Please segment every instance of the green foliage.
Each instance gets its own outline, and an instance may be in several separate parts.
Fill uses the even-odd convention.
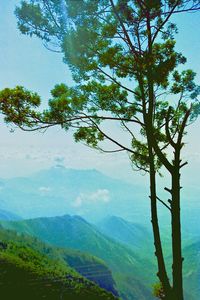
[[[39,37],[51,46],[56,44],[63,54],[64,60],[70,68],[77,86],[68,88],[65,84],[57,85],[52,92],[52,98],[49,102],[49,109],[43,113],[43,122],[54,124],[59,124],[66,130],[73,128],[75,140],[85,142],[96,149],[103,139],[108,139],[101,126],[106,118],[118,121],[123,129],[132,134],[131,141],[131,161],[138,167],[148,171],[149,160],[145,132],[148,127],[147,122],[150,106],[149,89],[151,82],[155,91],[159,91],[159,95],[154,92],[156,101],[152,104],[154,113],[152,117],[154,136],[159,147],[164,149],[169,148],[169,133],[175,142],[180,131],[185,114],[189,109],[191,115],[190,120],[194,121],[199,112],[199,105],[197,100],[200,90],[198,86],[194,83],[195,73],[188,69],[180,74],[177,68],[180,64],[184,64],[186,60],[181,53],[176,52],[174,35],[177,31],[176,25],[168,20],[163,12],[181,8],[187,4],[182,1],[145,1],[145,6],[135,1],[118,0],[113,2],[88,0],[89,1],[76,1],[68,0],[64,1],[48,0],[44,6],[42,0],[23,1],[16,9],[16,15],[18,19],[18,26],[22,33]],[[137,123],[140,127],[141,138],[133,133],[132,122]],[[157,171],[162,164],[160,160],[155,158]],[[147,23],[148,14],[152,29],[150,33]],[[168,134],[165,130],[166,122],[168,123]],[[127,80],[131,81],[130,89],[127,85]],[[25,121],[23,125],[31,125]]]
[[[103,141],[104,137],[99,130],[95,127],[82,127],[78,129],[74,135],[76,143],[77,142],[82,141],[86,141],[86,142],[89,146],[96,147],[98,144],[97,140],[98,141]]]
[[[21,2],[22,9],[16,8],[16,13],[21,20],[24,20],[18,24],[19,26],[20,31],[24,34],[30,35],[30,36],[34,35],[38,35],[38,36],[46,41],[50,41],[50,37],[51,35],[55,35],[59,32],[58,31],[56,27],[53,23],[54,22],[49,22],[43,14],[42,12],[42,8],[38,1],[33,2],[29,4],[24,1]],[[51,18],[50,14],[47,14],[48,19],[50,16]],[[30,29],[31,27],[32,31],[30,33]]]
[[[1,111],[4,115],[5,122],[10,123],[10,122],[16,124],[20,126],[25,123],[30,127],[33,127],[37,121],[39,114],[35,110],[40,104],[40,97],[35,93],[31,92],[20,86],[18,86],[12,89],[7,88],[1,91],[0,92],[0,109]]]
[[[158,283],[154,284],[153,289],[153,293],[155,297],[161,299],[165,299],[165,297],[162,285],[159,281]]]

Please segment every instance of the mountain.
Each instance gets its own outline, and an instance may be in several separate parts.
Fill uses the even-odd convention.
[[[76,215],[80,215],[89,221],[95,223],[103,219],[108,215],[115,215],[131,222],[150,227],[150,207],[148,186],[140,186],[135,184],[131,184],[117,179],[112,178],[94,169],[88,170],[81,170],[69,169],[57,166],[49,169],[38,172],[30,176],[7,179],[0,179],[0,209],[6,210],[25,218],[48,217],[66,214]],[[182,202],[182,213],[183,239],[192,241],[194,237],[198,239],[198,232],[197,228],[200,224],[199,214],[200,210],[198,196],[192,191],[190,197],[184,192]],[[170,221],[169,214],[165,207],[159,205],[160,226],[162,231],[169,227]],[[164,200],[166,195],[162,193],[162,187],[159,191]],[[170,236],[168,231],[165,236]],[[196,200],[194,201],[194,194]]]
[[[148,249],[148,251],[153,248],[152,234],[151,233],[146,227],[139,224],[130,222],[120,217],[116,216],[108,216],[96,224],[99,230],[104,234],[114,239],[119,242],[128,246],[136,251],[140,251],[138,252],[144,251]]]
[[[137,253],[139,252],[143,257],[147,257],[153,261],[154,258],[152,254],[153,250],[153,243],[152,238],[150,232],[146,228],[142,226],[125,220],[119,217],[114,216],[110,216],[97,223],[98,228],[101,232],[130,247]],[[193,243],[183,248],[184,263],[183,267],[185,294],[185,298],[188,300],[196,300],[199,298],[200,292],[200,241]],[[171,268],[171,258],[172,257],[168,258],[169,271]]]
[[[48,245],[36,238],[27,235],[16,233],[18,232],[3,229],[3,227],[0,227],[0,242],[14,242],[24,246],[30,247],[34,250],[54,260],[59,262],[72,268],[80,274],[91,281],[95,282],[99,286],[105,289],[113,294],[113,295],[118,296],[118,293],[115,287],[115,283],[112,276],[110,269],[106,266],[105,262],[96,257],[79,251],[66,248],[56,248],[52,246]]]
[[[128,300],[134,300],[139,299],[144,300],[148,300],[152,299],[151,290],[152,283],[156,280],[153,274],[155,274],[154,267],[152,263],[136,254],[134,251],[114,240],[104,235],[93,225],[87,222],[82,218],[78,216],[70,216],[66,215],[61,217],[41,218],[26,220],[15,222],[0,222],[3,226],[9,229],[14,229],[19,232],[35,236],[44,241],[59,247],[66,247],[86,252],[96,256],[104,260],[106,264],[111,270],[119,293],[122,298]]]
[[[77,271],[80,274],[91,281],[95,282],[97,285],[106,290],[110,292],[115,296],[119,296],[118,292],[116,289],[116,284],[113,278],[112,273],[105,263],[105,262],[87,253],[85,253],[78,251],[70,249],[58,249],[57,252],[62,259],[71,267]]]
[[[59,299],[74,300],[78,299],[83,300],[112,300],[117,299],[112,294],[107,292],[83,277],[68,266],[65,262],[60,260],[59,257],[54,258],[50,258],[45,254],[40,251],[41,246],[39,241],[17,235],[13,232],[7,231],[0,229],[0,262],[1,266],[0,279],[0,285],[1,297],[6,300],[18,299],[25,300],[29,299],[36,300],[34,299],[41,300],[45,298],[49,300],[57,300]],[[52,249],[46,246],[46,250],[50,251]],[[52,253],[57,253],[52,250]]]
[[[0,209],[0,220],[5,220],[9,221],[14,220],[12,221],[16,220],[18,220],[22,219],[18,216],[10,212]]]
[[[0,180],[0,208],[18,214],[24,218],[31,218],[47,216],[54,216],[66,214],[77,214],[82,216],[91,221],[96,221],[105,217],[105,212],[115,215],[119,215],[135,222],[140,221],[142,213],[144,222],[149,223],[149,201],[144,188],[115,179],[105,175],[98,171],[94,170],[79,170],[69,169],[62,167],[53,167],[53,168],[36,173],[31,176]]]
[[[195,300],[199,299],[200,291],[200,240],[188,246],[183,249],[184,262],[183,267],[184,265],[184,282],[185,290],[190,292],[190,298],[186,298],[186,299],[191,300]]]

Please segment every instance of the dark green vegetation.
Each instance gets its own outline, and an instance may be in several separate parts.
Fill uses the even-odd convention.
[[[17,234],[13,231],[8,231],[0,228],[0,291],[2,299],[6,300],[21,299],[25,300],[30,299],[38,300],[43,298],[55,300],[60,299],[67,299],[72,300],[82,299],[80,300],[107,299],[112,300],[116,299],[112,294],[102,289],[76,272],[75,269],[86,270],[85,266],[90,266],[94,273],[107,274],[106,281],[104,276],[105,285],[112,290],[113,293],[117,294],[113,282],[111,274],[105,265],[99,260],[93,257],[79,253],[75,251],[65,249],[56,249],[44,244],[35,238]],[[103,285],[103,278],[97,279]],[[70,266],[74,266],[73,270]]]
[[[143,300],[152,299],[152,285],[155,281],[152,275],[152,270],[154,269],[154,265],[147,259],[146,259],[129,248],[104,235],[98,231],[96,227],[90,224],[80,217],[62,216],[64,217],[42,218],[27,220],[16,222],[2,222],[1,224],[7,228],[16,230],[39,238],[44,241],[60,247],[67,247],[87,252],[104,260],[106,264],[111,270],[116,283],[116,287],[120,295],[124,299],[136,300],[140,299]]]

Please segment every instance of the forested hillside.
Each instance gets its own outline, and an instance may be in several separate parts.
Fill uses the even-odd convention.
[[[18,235],[14,232],[5,230],[1,228],[0,231],[0,263],[1,267],[0,278],[0,290],[5,300],[10,300],[15,298],[20,299],[41,299],[45,298],[54,300],[59,299],[71,299],[76,300],[77,298],[82,300],[105,299],[116,299],[112,293],[102,289],[92,281],[88,280],[82,276],[71,267],[77,263],[79,258],[79,263],[88,265],[89,262],[97,267],[102,265],[104,268],[104,273],[106,268],[101,262],[94,258],[79,253],[79,256],[76,252],[59,249],[55,249],[42,243],[38,240],[30,237]],[[110,277],[110,283],[113,283],[111,273],[107,270],[106,270]],[[113,293],[117,294],[116,290],[110,286]],[[68,265],[67,261],[71,261]]]
[[[104,235],[93,225],[89,223],[79,216],[72,216],[66,215],[61,217],[41,218],[11,222],[4,222],[0,223],[6,228],[16,230],[19,232],[35,236],[46,242],[59,247],[65,247],[75,249],[89,253],[104,260],[106,264],[111,270],[120,296],[124,299],[131,300],[135,299],[148,300],[152,299],[152,286],[156,279],[153,275],[154,265],[150,260],[146,259],[126,246]]]

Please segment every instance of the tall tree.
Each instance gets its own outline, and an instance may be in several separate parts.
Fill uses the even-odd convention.
[[[161,299],[170,299],[183,300],[181,234],[180,203],[180,180],[181,168],[187,163],[181,161],[181,151],[184,145],[183,138],[186,132],[186,126],[198,116],[199,106],[197,99],[199,88],[194,82],[195,73],[190,70],[181,72],[177,69],[178,65],[185,63],[186,59],[181,54],[176,52],[174,36],[177,30],[176,25],[170,22],[171,17],[177,13],[200,10],[200,1],[190,1],[170,0],[166,1],[122,0],[33,0],[31,1],[22,1],[21,6],[16,9],[16,14],[18,18],[18,25],[21,32],[30,36],[35,35],[43,40],[46,47],[54,51],[61,51],[72,73],[76,86],[70,87],[63,84],[57,85],[52,91],[52,98],[49,102],[49,109],[41,114],[34,111],[27,105],[35,96],[28,98],[29,92],[20,87],[16,87],[23,95],[15,96],[17,91],[8,89],[1,92],[0,97],[1,109],[7,114],[7,121],[12,121],[24,130],[35,130],[52,126],[60,125],[66,130],[73,128],[75,140],[86,142],[89,146],[105,151],[102,141],[107,140],[118,147],[108,152],[125,151],[129,153],[132,162],[136,167],[149,173],[150,185],[151,217],[158,270],[157,274],[161,285],[160,295]],[[173,262],[172,267],[172,283],[170,283],[166,268],[161,241],[158,219],[157,206],[158,200],[169,210],[171,217]],[[159,197],[156,185],[156,177],[163,165],[171,177],[171,187],[165,189],[170,193],[171,197],[167,203]],[[108,132],[110,122],[119,124],[131,138],[127,144]]]

